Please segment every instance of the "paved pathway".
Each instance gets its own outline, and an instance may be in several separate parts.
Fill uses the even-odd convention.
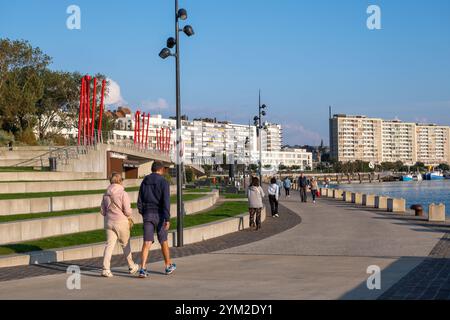
[[[26,298],[32,299],[222,299],[372,299],[392,297],[392,290],[411,275],[411,271],[416,270],[429,260],[427,258],[447,231],[413,223],[406,219],[397,219],[330,200],[321,200],[317,205],[300,203],[294,195],[290,200],[282,200],[281,219],[270,219],[264,224],[263,232],[278,225],[288,225],[292,226],[265,236],[249,231],[235,234],[236,238],[246,236],[248,242],[232,243],[203,251],[210,252],[176,259],[179,269],[171,278],[161,275],[162,267],[160,262],[152,263],[149,268],[155,271],[149,279],[142,280],[126,275],[124,268],[117,269],[115,279],[103,279],[98,276],[98,270],[83,272],[82,289],[78,291],[66,290],[67,275],[61,273],[25,279],[0,282],[0,299]],[[381,267],[382,290],[373,291],[367,290],[366,281],[369,276],[366,271],[371,264]],[[302,220],[301,225],[293,222],[299,215]]]

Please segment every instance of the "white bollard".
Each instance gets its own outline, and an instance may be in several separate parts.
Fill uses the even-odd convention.
[[[405,213],[406,211],[406,203],[405,199],[389,198],[387,201],[387,208],[388,212],[399,213]]]
[[[445,209],[446,209],[444,204],[435,205],[434,203],[429,206],[429,221],[432,222],[445,222],[446,220],[446,214]]]

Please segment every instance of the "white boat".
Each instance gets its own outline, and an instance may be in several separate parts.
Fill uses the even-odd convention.
[[[443,173],[436,171],[432,172],[426,174],[426,179],[429,180],[443,180],[444,178],[444,177]]]
[[[414,174],[413,177],[413,181],[423,181],[423,177],[422,174],[418,173],[416,174]]]

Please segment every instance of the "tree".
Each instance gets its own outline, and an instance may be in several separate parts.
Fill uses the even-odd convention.
[[[35,123],[35,103],[43,94],[44,85],[41,78],[42,74],[51,61],[51,58],[43,53],[39,48],[34,48],[26,41],[12,41],[8,39],[0,39],[0,115],[3,120],[1,124],[3,129],[17,135],[17,134],[33,127]]]
[[[45,70],[42,77],[44,86],[44,91],[42,97],[36,102],[37,129],[38,135],[40,140],[44,140],[50,136],[60,134],[63,128],[71,129],[77,125],[77,110],[79,103],[79,86],[81,79],[81,75],[77,73],[55,72],[49,70]]]
[[[194,173],[192,169],[190,168],[186,168],[185,170],[186,178],[186,182],[188,183],[192,183],[194,180]]]
[[[18,70],[25,68],[28,68],[36,70],[44,70],[51,62],[51,58],[43,53],[40,48],[33,48],[28,41],[20,40],[12,41],[9,39],[0,39],[0,91],[6,81],[9,73]]]
[[[446,164],[447,163],[443,163],[439,165],[438,168],[439,170],[446,171],[450,171],[450,165]]]

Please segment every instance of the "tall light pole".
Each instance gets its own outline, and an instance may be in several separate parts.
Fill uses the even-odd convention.
[[[259,177],[261,185],[262,183],[262,165],[263,167],[262,158],[262,133],[263,125],[262,118],[267,115],[267,114],[265,110],[268,107],[264,104],[261,105],[261,89],[259,92],[259,103],[258,105],[259,115],[254,117],[254,123],[257,128],[257,135],[259,139]]]
[[[187,11],[184,9],[179,9],[179,5],[178,0],[175,0],[175,39],[171,37],[167,41],[167,47],[161,50],[159,55],[162,59],[166,59],[171,56],[175,57],[176,65],[176,128],[177,134],[176,139],[176,169],[177,191],[177,246],[180,247],[184,246],[183,233],[184,215],[183,194],[182,190],[183,184],[183,158],[181,155],[182,133],[181,108],[180,77],[180,31],[183,31],[189,38],[195,34],[193,29],[190,25],[186,25],[183,29],[180,29],[179,24],[179,20],[187,20]],[[175,47],[176,48],[174,54],[169,50]]]

